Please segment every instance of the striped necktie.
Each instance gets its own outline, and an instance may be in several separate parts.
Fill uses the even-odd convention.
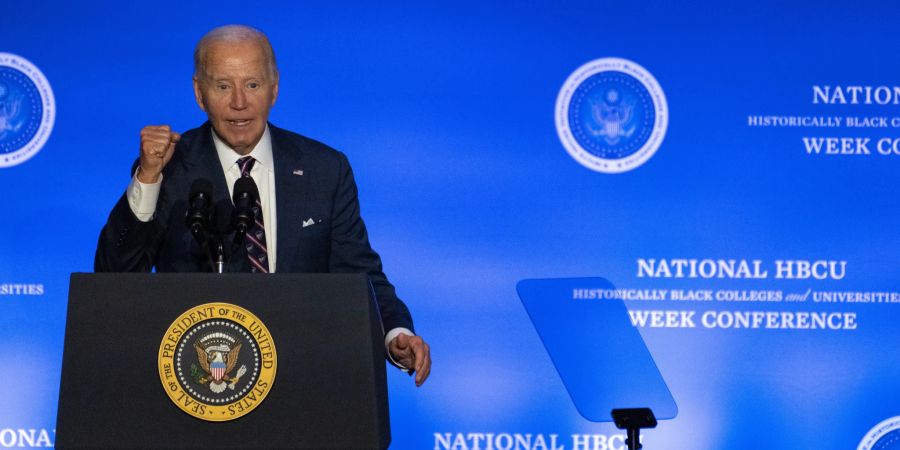
[[[252,273],[269,273],[269,268],[265,232],[262,210],[261,201],[258,197],[253,210],[255,218],[254,224],[247,232],[244,238],[244,245],[247,252],[248,259]],[[238,164],[240,168],[242,177],[251,177],[250,173],[255,163],[255,158],[248,156],[239,159]]]

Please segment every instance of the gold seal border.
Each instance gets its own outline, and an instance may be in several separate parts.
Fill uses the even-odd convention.
[[[181,314],[167,329],[161,342],[158,355],[158,367],[161,383],[170,400],[181,410],[196,418],[213,422],[222,422],[236,419],[247,414],[256,408],[266,397],[271,390],[274,382],[277,366],[277,356],[274,343],[267,327],[257,316],[240,306],[222,302],[212,302],[195,306]],[[201,402],[193,398],[187,393],[175,374],[174,363],[178,342],[187,330],[203,322],[216,319],[234,322],[246,328],[255,339],[260,353],[260,374],[252,389],[240,399],[228,404],[214,405]]]

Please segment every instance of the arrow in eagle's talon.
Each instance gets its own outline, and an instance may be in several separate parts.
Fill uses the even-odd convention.
[[[238,370],[237,374],[236,375],[231,381],[228,386],[229,389],[234,390],[236,385],[236,384],[242,376],[246,373],[247,369],[246,370],[246,365],[242,365]]]

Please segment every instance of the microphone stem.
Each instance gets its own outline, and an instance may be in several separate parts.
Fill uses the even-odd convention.
[[[216,263],[217,269],[217,273],[221,274],[224,273],[224,254],[223,245],[220,239],[217,246],[217,258]]]

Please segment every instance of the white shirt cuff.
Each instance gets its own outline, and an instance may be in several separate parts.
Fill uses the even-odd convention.
[[[398,327],[390,330],[385,336],[385,340],[384,341],[387,354],[390,361],[395,365],[405,372],[409,372],[409,369],[396,362],[390,352],[390,342],[400,334],[404,334],[410,336],[415,336],[415,334],[410,330],[402,327]]]
[[[127,197],[130,208],[135,216],[142,222],[148,222],[152,219],[156,209],[163,176],[161,173],[159,179],[156,183],[148,184],[142,183],[137,177],[137,169],[127,189]]]

